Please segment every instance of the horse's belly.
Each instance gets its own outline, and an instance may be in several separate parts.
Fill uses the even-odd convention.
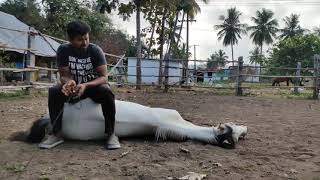
[[[101,107],[101,105],[94,102],[91,99],[87,98],[75,104],[71,104],[65,103],[62,124],[62,132],[64,137],[68,139],[81,140],[86,140],[101,139],[105,138],[105,122]],[[154,135],[156,130],[157,124],[157,119],[152,112],[149,107],[144,106],[134,103],[127,102],[121,101],[116,101],[116,115],[115,130],[115,134],[120,137],[130,137],[135,136]]]
[[[105,138],[105,128],[104,119],[101,108],[101,105],[94,102],[91,99],[87,98],[75,104],[71,104],[65,103],[62,124],[62,133],[64,137],[68,139],[81,140],[101,139]]]
[[[117,113],[116,114],[115,133],[120,137],[145,136],[143,135],[154,135],[156,130],[157,124],[158,119],[155,117],[151,110],[151,108],[134,103],[122,101],[116,101],[116,109]]]
[[[149,136],[154,135],[156,131],[156,127],[151,126],[147,124],[143,124],[127,122],[120,122],[116,121],[115,128],[115,134],[120,137],[130,137],[145,136]]]

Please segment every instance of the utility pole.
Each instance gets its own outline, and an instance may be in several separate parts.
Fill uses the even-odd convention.
[[[136,89],[139,90],[141,89],[142,78],[141,75],[142,75],[141,70],[141,47],[142,49],[141,40],[141,24],[140,20],[141,6],[141,0],[136,0],[134,1],[137,8],[136,11],[136,30],[137,40],[136,44],[137,50],[136,73]]]
[[[184,20],[178,22],[182,22],[186,21],[187,22],[187,26],[186,41],[186,59],[183,63],[183,76],[182,80],[185,82],[188,82],[187,75],[189,54],[189,22],[196,22],[196,20],[190,20],[189,18],[189,14],[187,11],[187,18],[188,19]]]
[[[194,75],[195,79],[194,77],[194,82],[197,82],[197,68],[196,61],[197,63],[196,59],[197,61],[196,54],[196,47],[201,45],[190,45],[194,47],[194,54],[193,52],[194,56]]]

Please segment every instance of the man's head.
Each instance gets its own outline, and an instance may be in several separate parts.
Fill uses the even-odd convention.
[[[89,33],[91,30],[90,26],[83,22],[79,21],[72,21],[74,22],[70,22],[67,26],[67,32],[69,39],[70,42],[74,47],[79,48],[87,48],[89,44]]]

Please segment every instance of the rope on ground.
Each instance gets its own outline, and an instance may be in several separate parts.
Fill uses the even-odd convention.
[[[35,150],[33,153],[32,151],[31,157],[27,163],[24,168],[18,176],[17,179],[18,180],[20,179],[24,171],[26,170],[33,159],[35,154]]]

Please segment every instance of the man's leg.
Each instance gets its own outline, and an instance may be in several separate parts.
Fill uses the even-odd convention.
[[[62,120],[64,103],[66,102],[67,98],[61,91],[62,87],[57,85],[58,86],[51,87],[49,90],[48,100],[49,114],[52,126],[52,134],[55,135],[58,133],[60,133],[62,125]]]
[[[108,135],[110,135],[114,133],[115,118],[116,109],[115,108],[115,98],[113,93],[109,87],[108,85],[101,85],[99,86],[90,88],[85,91],[84,96],[91,98],[94,102],[101,104],[102,108],[102,111],[105,118],[105,133]]]
[[[67,98],[61,91],[62,87],[57,85],[53,87],[49,88],[48,101],[49,114],[52,126],[52,131],[47,139],[41,143],[39,145],[40,148],[44,148],[49,149],[62,143],[64,141],[63,140],[60,133],[62,125],[62,119],[64,103],[65,102]]]
[[[90,88],[85,91],[84,96],[89,97],[94,101],[97,103],[101,104],[102,108],[102,110],[105,120],[105,132],[108,138],[107,147],[110,149],[115,149],[120,148],[120,145],[117,139],[114,134],[115,118],[116,111],[115,104],[115,97],[109,86],[107,84],[94,87]]]

